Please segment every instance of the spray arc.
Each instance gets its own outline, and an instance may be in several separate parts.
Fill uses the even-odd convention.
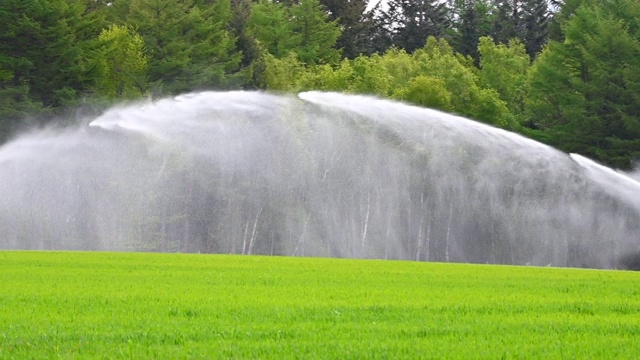
[[[530,139],[450,114],[371,97],[317,92],[300,93],[297,97],[250,92],[205,92],[110,109],[90,122],[90,127],[32,131],[0,147],[0,194],[0,248],[171,251],[375,258],[613,268],[624,267],[640,248],[640,186],[633,176],[612,170],[575,155],[570,156]]]

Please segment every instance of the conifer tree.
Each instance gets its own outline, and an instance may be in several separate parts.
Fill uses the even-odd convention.
[[[369,36],[369,29],[372,21],[368,21],[368,16],[366,12],[368,1],[364,0],[320,0],[329,14],[329,19],[338,23],[342,31],[340,36],[337,41],[335,47],[342,50],[342,55],[347,58],[353,58],[361,54],[370,52],[371,45]]]
[[[454,0],[449,5],[452,28],[452,44],[456,51],[466,56],[471,56],[477,67],[479,61],[478,46],[480,37],[485,36],[489,36],[493,30],[493,19],[495,11],[495,6],[492,1],[484,0]]]
[[[534,64],[530,76],[530,91],[527,106],[532,125],[544,130],[555,145],[566,151],[581,153],[618,167],[629,167],[632,159],[640,157],[640,98],[637,94],[640,89],[640,4],[633,0],[609,0],[602,4],[580,6],[565,24],[563,42],[552,41]]]
[[[393,19],[391,18],[392,14],[382,8],[381,2],[377,2],[375,6],[367,13],[365,17],[368,24],[367,36],[369,40],[369,47],[366,53],[369,54],[382,54],[393,46],[393,36],[392,29]]]
[[[289,19],[288,9],[284,4],[263,0],[253,5],[250,15],[247,22],[247,33],[258,41],[259,45],[269,53],[277,58],[281,58],[285,56],[290,52],[294,52],[300,40],[294,36],[292,23]]]
[[[445,36],[445,30],[450,27],[448,13],[445,4],[435,0],[390,0],[388,3],[388,9],[386,12],[386,24],[390,29],[393,45],[411,52],[424,46],[429,36],[440,37]]]
[[[242,56],[235,51],[235,40],[228,31],[231,14],[230,0],[217,0],[211,4],[202,4],[192,1],[179,2],[163,0],[133,0],[130,4],[127,23],[136,27],[139,34],[143,37],[149,57],[148,75],[155,92],[175,93],[206,88],[219,88],[228,86],[231,73],[237,70]]]
[[[549,38],[549,5],[547,0],[499,0],[497,4],[497,11],[494,23],[494,29],[491,35],[497,43],[508,44],[512,39],[517,38],[524,43],[528,53],[531,58],[535,58]]]
[[[307,64],[334,63],[340,60],[340,52],[334,47],[340,34],[340,29],[336,21],[330,21],[328,15],[318,0],[301,0],[299,4],[287,7],[283,4],[263,0],[253,6],[252,12],[248,22],[248,32],[254,36],[268,53],[280,59],[292,52],[296,53],[300,61]]]
[[[299,41],[297,52],[299,57],[302,62],[310,64],[319,63],[337,63],[340,59],[340,52],[334,47],[341,33],[341,31],[336,21],[330,21],[328,16],[324,11],[322,4],[317,0],[300,0],[300,3],[291,7],[290,12],[293,32]]]
[[[91,84],[90,72],[93,67],[92,49],[103,24],[99,17],[85,14],[86,9],[81,3],[62,0],[29,0],[25,1],[5,0],[0,9],[0,67],[11,74],[11,85],[28,89],[30,98],[47,106],[71,105]]]
[[[528,53],[531,58],[535,58],[547,42],[549,35],[549,21],[550,17],[549,13],[547,0],[525,0],[523,10],[523,22],[521,39],[525,44]]]

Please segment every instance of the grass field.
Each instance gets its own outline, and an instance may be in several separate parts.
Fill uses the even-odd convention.
[[[632,272],[362,260],[203,255],[59,252],[0,252],[0,359],[55,358],[303,358],[307,359],[408,358],[638,358],[640,354],[640,273]]]

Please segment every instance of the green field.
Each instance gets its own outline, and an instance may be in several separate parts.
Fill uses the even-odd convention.
[[[0,359],[53,358],[309,358],[339,359],[372,358],[638,358],[640,354],[640,273],[633,272],[385,261],[244,256],[65,252],[0,252]]]

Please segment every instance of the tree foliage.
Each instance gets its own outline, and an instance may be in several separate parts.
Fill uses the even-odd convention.
[[[283,4],[263,0],[253,5],[247,25],[249,35],[253,36],[267,52],[277,58],[281,58],[294,51],[298,44],[298,39],[292,35],[293,29],[292,24],[289,20],[287,9]]]
[[[487,36],[493,33],[493,17],[492,13],[495,12],[495,5],[488,1],[482,0],[455,0],[451,9],[452,17],[451,23],[454,31],[452,36],[454,48],[463,55],[471,56],[477,62],[479,58],[478,49],[478,45],[480,37]]]
[[[96,79],[95,91],[100,95],[109,98],[125,98],[134,99],[144,94],[147,88],[146,75],[148,60],[144,52],[144,43],[142,37],[125,26],[114,25],[102,31],[99,37],[101,43],[98,64],[100,74]]]
[[[456,113],[498,126],[516,130],[567,151],[578,152],[615,166],[627,167],[640,157],[640,7],[636,0],[446,0],[391,0],[368,11],[366,0],[141,0],[121,1],[85,0],[3,0],[0,5],[0,138],[4,139],[25,123],[24,118],[45,119],[71,106],[96,100],[134,98],[148,94],[169,94],[206,89],[247,88],[292,92],[313,89],[371,94]]]
[[[509,108],[512,114],[522,114],[524,111],[524,106],[527,93],[527,75],[530,65],[530,59],[523,44],[517,39],[512,40],[508,45],[502,44],[495,44],[491,38],[487,37],[481,37],[479,43],[478,50],[480,57],[479,83],[483,88],[494,89]]]
[[[249,31],[269,53],[277,58],[281,58],[294,51],[300,60],[306,64],[333,63],[340,61],[340,51],[334,47],[341,31],[336,21],[329,21],[329,15],[325,13],[321,3],[317,0],[302,0],[297,4],[289,6],[279,3],[263,0],[254,6],[249,21]]]
[[[33,101],[41,103],[45,106],[60,106],[72,104],[78,96],[90,86],[94,60],[92,52],[101,25],[100,20],[92,16],[85,16],[85,9],[81,3],[61,0],[30,0],[26,1],[8,0],[3,2],[0,12],[0,68],[11,74],[9,82],[5,82],[4,87],[14,87],[26,89]]]
[[[411,52],[424,46],[428,36],[440,37],[444,35],[446,30],[450,25],[447,20],[448,16],[445,4],[435,0],[390,0],[388,3],[388,9],[386,13],[385,20],[391,34],[393,45]]]
[[[628,167],[632,158],[640,156],[640,104],[638,95],[640,64],[640,21],[640,4],[631,0],[612,0],[600,5],[584,5],[577,8],[573,17],[564,25],[565,38],[563,42],[551,42],[533,66],[530,75],[530,91],[527,107],[531,120],[535,125],[551,134],[553,143],[567,151],[578,152],[621,167]]]
[[[200,4],[193,0],[180,2],[163,0],[131,0],[126,21],[130,24],[136,26],[138,32],[143,38],[150,58],[148,76],[156,92],[176,93],[200,88],[215,87],[226,87],[231,81],[230,74],[239,68],[241,55],[235,51],[235,40],[228,30],[231,17],[231,6],[229,0],[217,0],[211,4]]]
[[[430,37],[425,46],[411,54],[401,49],[391,49],[383,55],[361,56],[353,60],[344,59],[337,67],[326,66],[306,66],[291,56],[281,59],[270,58],[266,67],[264,85],[269,89],[293,91],[301,91],[315,89],[374,94],[456,113],[498,126],[505,127],[511,126],[513,117],[495,90],[481,87],[479,79],[475,72],[467,65],[468,59],[455,54],[448,42]]]
[[[330,21],[336,21],[341,29],[340,37],[337,39],[335,47],[341,50],[344,57],[352,59],[361,54],[367,54],[371,53],[371,45],[369,35],[372,24],[371,18],[366,13],[368,1],[364,0],[321,0],[322,4],[328,12]]]

